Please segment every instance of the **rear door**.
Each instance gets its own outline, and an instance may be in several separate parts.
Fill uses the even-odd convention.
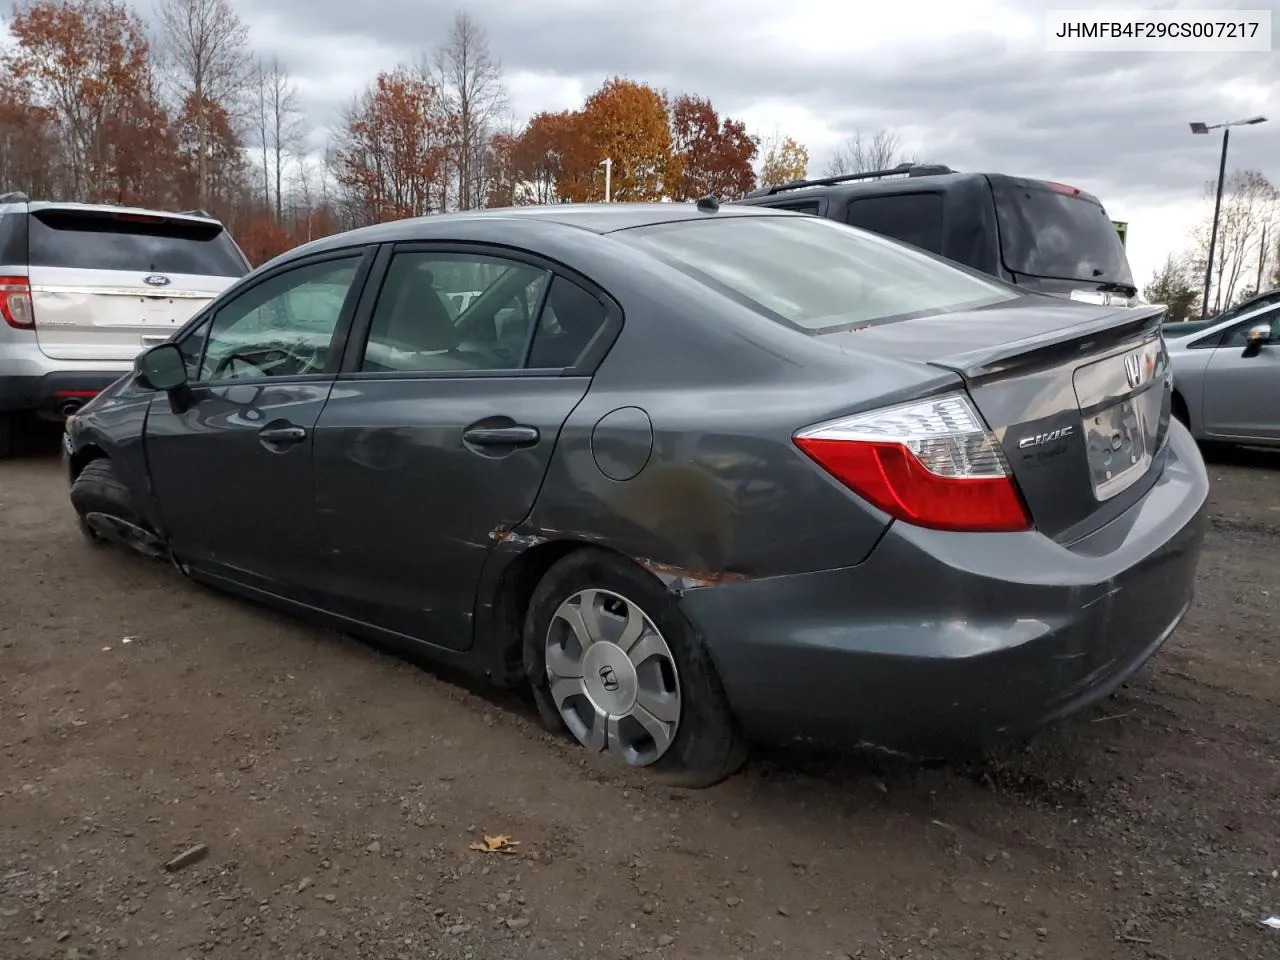
[[[1136,291],[1125,249],[1112,222],[1099,201],[1075,188],[1060,184],[992,175],[987,177],[992,187],[998,225],[1002,262],[1016,283],[1041,291],[1095,304],[1128,306]]]
[[[250,270],[247,263],[221,224],[205,219],[90,207],[33,206],[28,222],[29,272],[38,344],[43,353],[53,359],[108,362],[132,360],[143,348],[165,340],[218,293]]]
[[[338,382],[316,426],[315,471],[320,534],[330,566],[329,596],[335,611],[387,631],[456,650],[469,648],[480,573],[497,538],[520,523],[532,509],[564,421],[587,391],[601,344],[621,319],[611,300],[579,278],[570,279],[548,264],[506,249],[401,244],[389,258],[380,291],[362,306]],[[477,292],[464,311],[452,318],[446,303],[458,292]]]

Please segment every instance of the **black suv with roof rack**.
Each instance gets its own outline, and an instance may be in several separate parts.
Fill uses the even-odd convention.
[[[986,173],[957,172],[946,166],[906,163],[890,169],[763,187],[737,202],[798,211],[844,222],[924,249],[1003,280],[1038,291],[1096,303],[1131,303],[1137,292],[1121,238],[1098,198],[1076,188],[1053,182]]]

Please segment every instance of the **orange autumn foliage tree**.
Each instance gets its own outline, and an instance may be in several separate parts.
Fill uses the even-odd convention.
[[[612,159],[611,183],[612,200],[618,202],[659,200],[680,181],[679,159],[673,153],[667,101],[664,95],[650,86],[615,76],[588,97],[575,122],[577,128],[567,140],[557,192],[560,199],[575,202],[599,201],[604,199],[604,172],[601,161]]]
[[[372,86],[353,105],[340,132],[332,169],[358,221],[375,222],[429,214],[443,208],[446,166],[449,155],[447,139],[448,122],[438,90],[427,78],[403,66],[390,73],[379,74]]]
[[[177,202],[186,209],[200,206],[202,191],[208,206],[224,209],[235,201],[245,186],[247,169],[240,138],[226,109],[207,98],[201,106],[193,95],[188,95],[178,120],[177,131]],[[200,179],[202,171],[205,178],[203,192]],[[201,151],[205,154],[202,164]]]
[[[772,144],[766,153],[759,180],[765,185],[780,185],[805,178],[809,161],[809,149],[788,137]]]
[[[0,74],[0,191],[20,184],[34,195],[49,196],[55,188],[57,167],[62,157],[51,110],[33,101],[27,88],[17,83],[7,74]]]
[[[564,201],[556,190],[564,177],[566,155],[582,147],[576,143],[581,135],[581,115],[565,111],[560,113],[540,113],[533,116],[519,135],[499,135],[494,138],[493,146],[495,174],[488,205],[493,206],[554,203]]]
[[[162,189],[168,174],[162,167],[171,152],[159,151],[156,130],[167,122],[155,94],[148,39],[141,19],[128,7],[113,0],[75,0],[71,2],[39,1],[15,12],[8,27],[14,44],[0,56],[0,73],[11,77],[10,84],[27,92],[33,103],[46,112],[59,143],[58,170],[64,200],[143,199]]]
[[[237,231],[236,241],[252,265],[258,266],[285,252],[296,245],[295,239],[268,211],[265,210],[249,218]],[[302,238],[296,242],[305,242]]]
[[[674,153],[680,162],[680,176],[670,191],[671,200],[690,201],[709,194],[724,199],[738,199],[756,187],[756,176],[753,166],[758,150],[758,139],[748,133],[744,123],[726,117],[722,119],[709,100],[692,95],[681,95],[672,102],[670,121]]]

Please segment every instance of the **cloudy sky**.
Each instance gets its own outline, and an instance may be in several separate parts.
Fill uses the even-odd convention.
[[[1130,221],[1130,252],[1136,278],[1142,283],[1203,212],[1205,182],[1215,177],[1220,138],[1191,135],[1187,122],[1226,120],[1267,113],[1272,122],[1234,131],[1228,167],[1257,167],[1280,183],[1280,51],[1244,54],[1047,52],[1044,11],[1063,7],[1106,8],[1105,2],[1043,3],[1032,0],[917,0],[884,4],[858,0],[650,0],[607,4],[598,0],[428,0],[233,0],[263,51],[278,53],[296,76],[316,123],[325,124],[378,70],[411,61],[440,43],[456,10],[465,9],[488,30],[493,53],[504,64],[514,110],[522,118],[536,111],[576,108],[586,94],[615,73],[675,91],[697,92],[762,134],[779,130],[809,145],[816,174],[842,139],[855,129],[889,128],[924,158],[961,169],[988,170],[1068,181],[1100,196],[1114,219]],[[1275,31],[1280,33],[1280,1],[1156,3],[1138,1],[1111,7],[1272,9]]]
[[[493,55],[503,62],[513,110],[520,121],[533,112],[576,108],[607,77],[618,74],[676,92],[697,92],[760,134],[785,133],[809,146],[815,176],[851,131],[888,128],[923,159],[968,169],[1067,181],[1101,197],[1113,219],[1130,221],[1130,259],[1140,285],[1206,211],[1205,184],[1216,176],[1220,135],[1192,136],[1188,121],[1214,122],[1265,114],[1271,121],[1233,132],[1228,169],[1257,168],[1280,184],[1280,36],[1272,52],[1227,54],[1050,52],[1046,48],[1046,9],[1271,9],[1274,34],[1280,34],[1280,0],[1197,0],[1191,3],[1010,0],[912,0],[881,3],[853,0],[451,0],[230,0],[250,28],[258,52],[278,55],[298,82],[321,147],[325,128],[378,71],[416,60],[442,43],[457,10],[466,10],[488,31]]]

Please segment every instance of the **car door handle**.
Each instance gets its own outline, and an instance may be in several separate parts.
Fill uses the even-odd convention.
[[[521,425],[499,427],[471,427],[464,431],[463,438],[467,443],[478,446],[506,446],[521,447],[536,444],[540,438],[540,432],[534,427]]]
[[[260,440],[265,443],[276,445],[290,445],[305,441],[308,432],[302,427],[294,425],[265,426],[258,433]]]

